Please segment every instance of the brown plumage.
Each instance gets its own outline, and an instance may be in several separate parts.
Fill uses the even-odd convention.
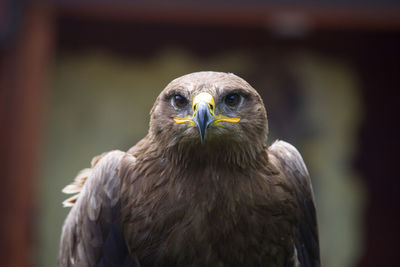
[[[287,142],[279,141],[267,147],[267,117],[263,103],[258,93],[244,80],[232,74],[212,72],[198,72],[175,79],[165,88],[157,99],[151,112],[149,134],[127,152],[115,151],[102,154],[93,161],[91,167],[80,174],[73,184],[65,188],[65,193],[79,193],[65,202],[66,206],[73,205],[63,227],[58,266],[319,266],[319,250],[317,226],[313,194],[308,172],[298,151]]]

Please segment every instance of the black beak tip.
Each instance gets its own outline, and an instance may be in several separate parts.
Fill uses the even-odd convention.
[[[205,135],[201,135],[201,144],[204,145],[205,143]]]

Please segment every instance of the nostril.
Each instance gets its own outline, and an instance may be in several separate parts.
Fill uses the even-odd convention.
[[[209,104],[209,106],[210,110],[214,111],[214,106],[211,104]]]

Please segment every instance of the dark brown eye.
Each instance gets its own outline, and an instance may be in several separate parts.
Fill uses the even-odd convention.
[[[240,95],[238,94],[230,94],[225,97],[225,101],[226,105],[231,106],[229,107],[234,107],[238,105],[240,101]]]
[[[180,95],[174,95],[172,99],[173,102],[175,106],[179,108],[183,108],[188,104],[188,100],[184,97]]]

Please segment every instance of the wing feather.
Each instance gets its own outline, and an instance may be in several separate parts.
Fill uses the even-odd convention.
[[[281,141],[276,141],[269,149],[269,153],[276,157],[285,176],[295,193],[299,211],[299,220],[294,231],[295,254],[297,254],[297,260],[300,266],[315,267],[320,266],[320,262],[319,243],[315,204],[313,191],[308,171],[300,154],[296,148],[287,142]]]
[[[122,158],[127,158],[132,162],[136,159],[129,154],[121,151],[112,151],[96,157],[92,161],[92,167],[79,173],[72,185],[68,186],[62,190],[68,193],[79,193],[65,202],[72,207],[70,212],[65,221],[62,232],[58,266],[136,266],[128,251],[122,232],[120,223],[120,183],[119,170]],[[113,250],[109,248],[119,248]]]

